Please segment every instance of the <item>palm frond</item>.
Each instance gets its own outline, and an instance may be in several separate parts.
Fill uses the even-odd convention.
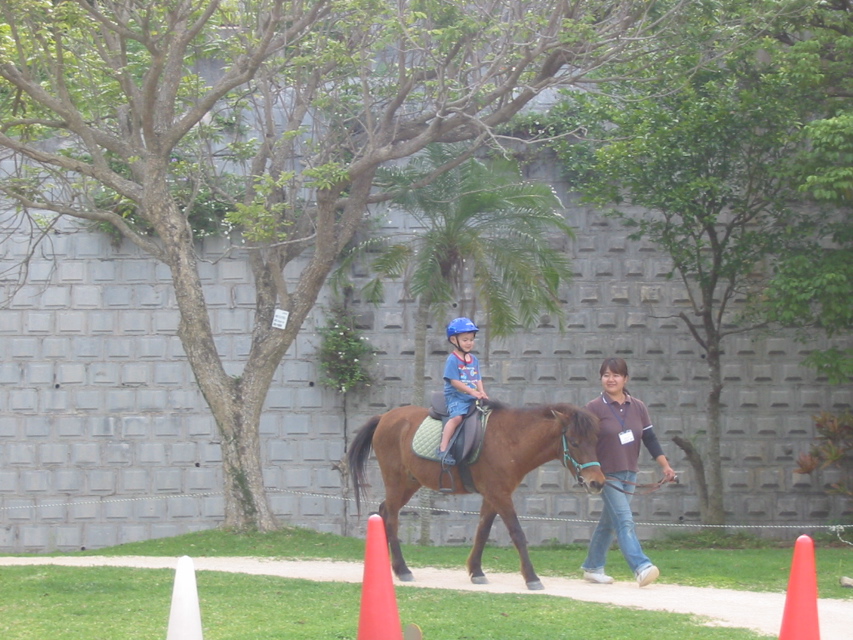
[[[520,326],[534,326],[542,313],[554,314],[561,325],[563,313],[558,288],[571,279],[572,273],[569,257],[559,249],[574,232],[563,216],[562,205],[551,186],[522,179],[517,163],[507,158],[482,159],[464,156],[468,151],[464,145],[430,145],[405,167],[383,170],[380,175],[382,187],[396,191],[395,203],[413,216],[425,228],[405,243],[411,249],[407,252],[398,247],[386,249],[393,252],[376,263],[387,274],[407,272],[410,292],[433,305],[450,303],[470,277],[479,305],[488,311],[490,329],[497,337],[509,335]]]

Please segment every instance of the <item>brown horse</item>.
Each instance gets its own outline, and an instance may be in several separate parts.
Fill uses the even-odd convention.
[[[589,493],[599,493],[604,486],[605,478],[596,459],[598,432],[597,419],[584,409],[570,404],[560,404],[518,409],[492,403],[493,408],[478,459],[469,469],[477,490],[483,497],[479,523],[466,567],[474,584],[488,583],[482,568],[482,556],[495,516],[500,515],[520,556],[522,574],[530,590],[543,588],[529,558],[527,543],[513,504],[512,495],[527,473],[549,461],[560,459]],[[412,581],[413,577],[403,558],[398,533],[399,513],[420,487],[439,489],[441,463],[416,456],[412,448],[414,434],[428,413],[427,409],[415,406],[403,406],[371,418],[356,434],[347,456],[359,513],[361,493],[365,491],[365,465],[372,445],[380,467],[386,494],[378,510],[384,521],[394,572],[401,581]],[[453,493],[467,493],[456,467],[451,467]]]

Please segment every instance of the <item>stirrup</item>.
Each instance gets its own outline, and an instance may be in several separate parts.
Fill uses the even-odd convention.
[[[455,482],[449,467],[442,463],[441,471],[440,471],[438,483],[438,491],[442,493],[453,493],[455,490]],[[450,486],[446,487],[442,485],[442,480],[445,475],[447,475],[450,481]]]

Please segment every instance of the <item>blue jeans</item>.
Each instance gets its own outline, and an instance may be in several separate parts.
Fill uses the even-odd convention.
[[[461,415],[463,416],[467,414],[475,400],[473,397],[467,395],[464,399],[457,396],[446,396],[446,402],[448,415],[450,418]]]
[[[608,551],[615,538],[628,565],[635,575],[652,564],[648,557],[644,554],[636,534],[630,503],[636,486],[627,483],[636,482],[637,472],[623,471],[608,475],[608,481],[602,493],[604,505],[599,522],[595,529],[589,545],[588,554],[582,565],[583,571],[603,573]],[[628,492],[623,494],[616,487]]]

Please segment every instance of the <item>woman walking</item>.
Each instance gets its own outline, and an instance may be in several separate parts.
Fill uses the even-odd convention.
[[[582,565],[584,579],[592,583],[609,584],[615,580],[604,571],[608,551],[614,538],[641,588],[658,579],[659,570],[644,553],[635,532],[635,525],[630,504],[636,484],[641,442],[660,466],[666,483],[677,479],[657,439],[645,404],[627,392],[628,370],[626,362],[620,358],[611,357],[604,360],[600,368],[600,376],[603,392],[585,406],[600,419],[600,427],[597,451],[602,470],[608,479],[602,494],[604,504],[601,516],[590,542],[587,556]]]

